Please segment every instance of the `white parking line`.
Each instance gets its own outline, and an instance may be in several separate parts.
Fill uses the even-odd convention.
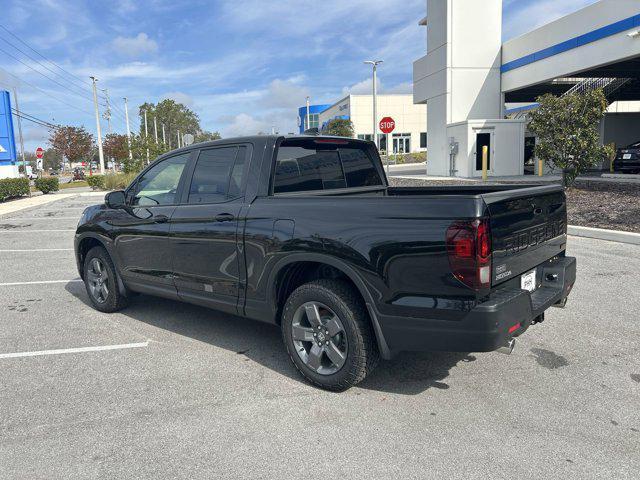
[[[16,282],[0,283],[0,287],[7,286],[20,286],[27,285],[50,284],[73,283],[80,282],[82,284],[83,280],[79,278],[75,279],[67,280],[60,280],[38,281],[20,282]]]
[[[51,355],[92,352],[125,349],[148,347],[149,341],[139,343],[134,343],[115,345],[98,346],[62,349],[49,350],[25,352],[8,353],[0,354],[0,359],[28,357]]]
[[[27,221],[42,220],[79,220],[81,216],[77,216],[73,217],[16,217],[0,218],[1,221],[14,221],[23,220]]]
[[[0,234],[5,233],[34,233],[57,232],[74,232],[77,230],[73,229],[40,229],[36,230],[32,229],[27,230],[25,229],[21,230],[15,229],[16,230],[11,229],[13,230],[0,230]]]
[[[9,252],[13,253],[22,252],[40,252],[61,251],[73,251],[73,248],[54,248],[50,249],[14,249],[0,250],[0,253],[4,253]]]

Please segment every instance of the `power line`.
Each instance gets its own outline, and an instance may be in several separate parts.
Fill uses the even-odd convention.
[[[0,47],[0,52],[2,52],[13,58],[19,62],[32,70],[37,73],[38,73],[48,79],[60,86],[69,92],[87,101],[91,102],[90,97],[85,97],[76,92],[71,90],[66,86],[53,78],[37,70],[17,57],[16,57]]]
[[[50,123],[32,116],[23,112],[19,112],[14,108],[12,108],[12,113],[20,118],[37,124],[51,129],[55,129],[59,128],[59,127]]]
[[[40,61],[27,53],[11,42],[5,38],[0,37],[3,41],[11,46],[28,58],[32,60],[41,66],[61,79],[66,82],[69,82],[69,80]],[[84,87],[79,87],[77,83],[69,83],[69,85],[83,92],[84,92]]]
[[[69,76],[78,80],[82,83],[87,84],[87,86],[90,86],[90,82],[84,80],[77,76],[69,72],[56,63],[46,57],[32,47],[15,34],[8,29],[4,26],[0,24],[0,27],[21,43],[40,57],[56,67]]]
[[[1,67],[0,68],[2,71],[23,83],[37,90],[50,97],[67,106],[75,109],[79,111],[88,115],[92,115],[91,113],[75,105],[69,103],[34,85],[13,74],[5,69]]]

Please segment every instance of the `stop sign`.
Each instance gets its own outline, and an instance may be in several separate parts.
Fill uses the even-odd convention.
[[[387,116],[387,117],[382,118],[379,123],[379,127],[382,132],[386,134],[391,133],[395,128],[395,122],[392,118]]]
[[[38,147],[36,150],[36,156],[38,159],[42,159],[44,154],[44,150],[42,147]]]

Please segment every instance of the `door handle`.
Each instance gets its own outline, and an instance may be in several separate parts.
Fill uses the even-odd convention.
[[[235,216],[233,214],[227,213],[224,213],[216,215],[215,220],[219,222],[227,222],[235,220]]]
[[[164,223],[168,222],[169,218],[168,216],[161,214],[159,214],[154,216],[153,215],[152,219],[154,223]]]

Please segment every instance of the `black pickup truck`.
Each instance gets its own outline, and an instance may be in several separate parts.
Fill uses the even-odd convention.
[[[107,313],[123,308],[134,293],[149,294],[192,303],[281,326],[285,346],[295,366],[310,381],[326,389],[341,390],[360,382],[376,365],[380,357],[389,358],[398,351],[511,351],[516,337],[543,319],[545,310],[552,305],[563,306],[576,278],[576,259],[566,256],[566,203],[562,186],[487,185],[398,188],[389,186],[374,143],[337,137],[305,136],[253,136],[197,144],[167,153],[148,166],[126,190],[107,193],[105,203],[84,210],[74,241],[77,265],[94,308]]]

